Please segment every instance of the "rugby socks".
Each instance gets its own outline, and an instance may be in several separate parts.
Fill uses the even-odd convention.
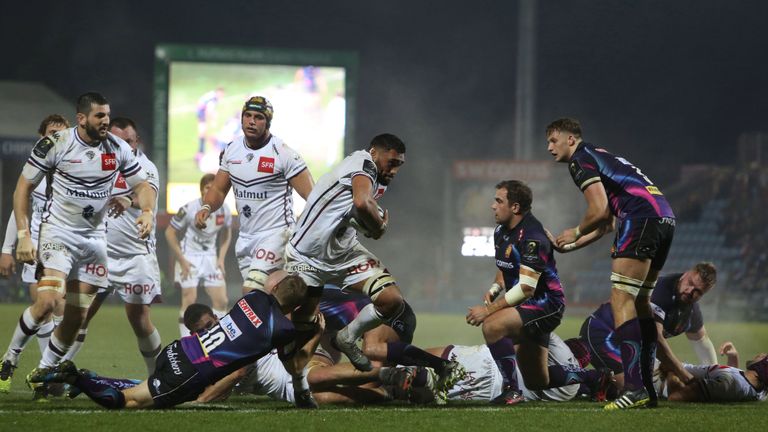
[[[653,318],[641,318],[639,321],[642,337],[640,364],[643,384],[648,392],[651,400],[658,399],[653,383],[653,375],[654,361],[656,357],[657,338],[658,336],[656,323]]]
[[[52,320],[54,324],[54,328],[58,326],[62,321],[63,319],[63,315],[59,315],[53,314],[52,316]]]
[[[50,338],[48,346],[42,355],[39,367],[44,368],[52,367],[58,364],[66,354],[71,347],[71,346],[64,343],[60,340],[54,332]]]
[[[31,338],[33,336],[39,332],[40,323],[35,320],[31,313],[31,307],[27,307],[22,314],[12,336],[5,359],[10,360],[15,364],[16,364],[21,353]]]
[[[191,334],[188,328],[185,326],[183,316],[183,312],[181,312],[179,318],[179,327],[180,335],[182,338],[188,336]]]
[[[152,333],[146,336],[138,337],[138,346],[150,375],[155,372],[155,359],[162,349],[161,338],[157,329],[155,328]]]
[[[357,316],[345,327],[346,331],[346,336],[350,338],[346,340],[356,341],[367,331],[372,329],[382,324],[384,319],[381,316],[376,310],[373,304],[371,303],[362,308]],[[345,332],[343,328],[341,332]]]
[[[95,402],[100,405],[108,409],[120,409],[125,407],[126,403],[125,398],[122,392],[119,388],[114,387],[107,383],[117,381],[111,379],[99,377],[92,377],[85,374],[79,374],[77,378],[73,384]],[[118,380],[122,382],[127,380]]]
[[[75,358],[82,348],[88,332],[88,328],[81,328],[78,332],[75,341],[63,358],[63,360],[74,360]]]
[[[615,333],[620,343],[620,348],[624,374],[624,389],[633,391],[644,387],[642,378],[640,361],[641,353],[641,329],[637,317],[627,321],[617,328]]]
[[[440,358],[412,345],[399,341],[387,343],[387,363],[396,364],[406,366],[421,366],[430,367],[439,373],[443,370],[446,361]]]
[[[600,371],[592,369],[584,369],[578,366],[568,365],[548,365],[549,379],[549,388],[559,387],[579,383],[594,383],[600,379],[602,375]]]
[[[499,369],[506,384],[506,387],[512,390],[520,391],[516,370],[516,354],[513,341],[508,338],[502,338],[496,342],[487,344],[491,354]]]
[[[37,335],[37,339],[41,354],[45,349],[49,341],[50,336],[55,328],[53,321],[50,319],[41,325],[38,330]]]

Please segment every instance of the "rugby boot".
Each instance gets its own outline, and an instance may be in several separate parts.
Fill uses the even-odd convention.
[[[9,360],[4,360],[0,366],[0,393],[9,393],[11,388],[12,379],[16,366]]]
[[[69,383],[74,382],[78,375],[78,371],[77,368],[73,362],[69,360],[65,360],[53,367],[43,368],[35,368],[27,375],[27,383]]]
[[[507,406],[516,405],[525,402],[525,398],[520,391],[507,387],[500,395],[490,401],[490,404],[495,405],[503,405]]]
[[[350,340],[346,337],[348,334],[345,327],[331,338],[332,346],[339,351],[346,355],[355,368],[361,371],[367,372],[373,369],[371,362],[364,354],[357,344],[355,340]]]
[[[592,400],[596,402],[603,402],[607,401],[607,394],[609,389],[613,384],[613,372],[609,369],[600,369],[601,375],[599,379],[593,383],[590,388],[591,392]]]
[[[310,390],[304,390],[295,395],[295,407],[302,409],[315,409],[320,408],[318,404]]]
[[[621,410],[645,407],[650,401],[649,395],[646,389],[642,387],[636,390],[624,390],[618,398],[604,406],[604,410]]]
[[[456,384],[457,382],[466,377],[466,370],[461,364],[455,361],[449,361],[444,365],[443,370],[438,373],[438,380],[436,384],[441,391],[446,392]]]
[[[418,386],[412,385],[410,389],[408,400],[412,403],[417,404],[428,404],[433,403],[437,405],[445,405],[447,402],[447,392],[442,390],[437,387],[437,383],[439,378],[436,372],[430,368],[424,368],[426,375],[426,383],[422,386]]]

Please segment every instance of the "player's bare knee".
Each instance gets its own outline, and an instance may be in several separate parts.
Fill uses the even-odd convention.
[[[404,304],[404,300],[399,290],[396,286],[390,286],[383,290],[373,303],[379,313],[385,317],[391,317],[401,311]]]

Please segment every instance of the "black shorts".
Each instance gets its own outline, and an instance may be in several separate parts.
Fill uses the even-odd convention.
[[[523,326],[523,333],[527,339],[538,344],[543,347],[547,348],[549,344],[550,333],[559,326],[563,316],[564,310],[564,306],[562,303],[550,301],[546,298],[542,299],[530,299],[515,307],[522,318]]]
[[[675,223],[675,218],[646,218],[644,219],[629,219],[621,221],[618,226],[616,236],[611,251],[611,258],[651,259],[651,269],[658,270],[662,269],[669,253],[674,235]]]
[[[623,373],[623,368],[620,349],[620,343],[612,327],[597,319],[590,315],[583,324],[580,331],[580,337],[586,344],[590,353],[590,362],[595,369],[606,368],[611,370],[616,374]]]
[[[175,341],[163,349],[156,359],[155,371],[148,379],[148,387],[154,401],[154,408],[168,408],[189,401],[195,400],[207,387],[208,383],[189,360],[183,350],[179,341]]]

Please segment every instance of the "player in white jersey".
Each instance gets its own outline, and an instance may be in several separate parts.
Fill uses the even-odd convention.
[[[202,284],[211,301],[214,313],[219,317],[224,316],[228,310],[228,302],[225,278],[225,257],[230,244],[232,215],[228,206],[224,204],[216,211],[210,214],[204,229],[197,228],[193,219],[202,206],[202,198],[185,203],[174,216],[165,232],[165,236],[177,262],[175,269],[175,282],[182,288],[179,324],[181,336],[188,336],[189,332],[182,319],[188,306],[196,302],[198,285]],[[206,174],[201,178],[200,185],[201,197],[205,196],[215,177],[213,174]],[[184,233],[180,243],[179,239],[180,231]],[[220,244],[217,248],[217,239],[220,235]]]
[[[205,229],[211,213],[220,208],[231,187],[235,196],[240,228],[235,250],[242,277],[246,282],[243,287],[244,293],[256,288],[262,288],[268,275],[284,265],[284,250],[289,232],[294,225],[292,190],[295,189],[302,198],[307,199],[313,185],[313,179],[301,156],[269,131],[274,109],[270,102],[261,96],[251,97],[244,105],[241,116],[243,135],[229,144],[220,156],[220,166],[212,185],[204,197],[202,206],[195,216],[195,224],[198,229]]]
[[[37,335],[40,351],[43,352],[47,346],[50,335],[53,331],[55,324],[60,321],[63,310],[63,302],[59,302],[54,309],[53,319],[48,319],[41,323],[36,319],[31,306],[27,308],[17,324],[7,351],[3,357],[0,367],[0,392],[6,393],[10,390],[11,380],[19,358],[24,348],[33,335]],[[15,213],[11,212],[7,227],[0,257],[0,275],[8,277],[15,272],[15,260],[12,255],[17,238],[17,229],[15,217]],[[33,244],[37,246],[42,213],[45,207],[47,183],[44,178],[32,192],[31,197],[32,212],[30,226],[30,233]],[[41,138],[70,127],[68,122],[62,115],[55,114],[45,117],[37,130]],[[30,297],[34,305],[37,296],[37,279],[35,273],[35,264],[23,264],[22,277],[22,283],[28,284]]]
[[[87,335],[89,324],[109,294],[114,293],[119,294],[125,304],[126,315],[136,337],[141,355],[150,374],[154,371],[155,358],[162,348],[160,334],[151,321],[151,304],[161,302],[161,291],[160,274],[156,254],[156,242],[154,226],[148,237],[142,239],[138,235],[137,228],[134,222],[140,213],[135,200],[135,195],[123,176],[119,174],[114,183],[111,202],[117,207],[107,222],[108,288],[100,288],[80,329],[75,343],[66,354],[65,359],[73,360],[81,348]],[[146,175],[148,183],[156,193],[159,189],[159,174],[156,167],[139,148],[140,142],[135,123],[129,118],[117,117],[112,119],[109,131],[114,135],[124,140],[129,146]],[[152,210],[156,212],[157,200]]]
[[[699,365],[683,364],[686,371],[693,375],[694,379],[685,385],[674,373],[666,373],[666,378],[655,382],[658,392],[672,401],[697,402],[737,402],[764,401],[768,395],[768,354],[760,353],[746,363],[745,369],[739,369],[739,360],[738,353],[732,342],[725,342],[720,349],[721,354],[727,356],[729,365]]]
[[[357,316],[333,338],[335,344],[359,370],[369,371],[373,368],[370,360],[357,345],[357,341],[366,332],[382,324],[392,325],[396,323],[415,322],[413,312],[403,298],[395,279],[381,262],[358,241],[356,229],[350,226],[352,220],[374,239],[380,238],[387,229],[388,213],[379,214],[378,200],[405,161],[405,144],[393,134],[382,134],[373,138],[368,151],[356,151],[348,156],[330,172],[321,177],[309,197],[304,211],[286,249],[286,269],[300,274],[308,286],[308,299],[300,312],[311,316],[294,314],[294,321],[312,321],[311,314],[315,313],[323,286],[327,283],[367,294],[373,303],[362,308]],[[394,363],[408,365],[421,362],[436,365],[440,378],[439,388],[447,388],[463,373],[456,362],[442,362],[430,354],[409,344],[402,344],[386,354],[388,360]],[[404,361],[404,356],[417,362]]]
[[[14,195],[14,206],[19,238],[16,254],[19,261],[32,262],[38,258],[44,275],[40,278],[36,304],[47,316],[53,309],[55,302],[67,294],[63,320],[53,333],[38,368],[48,368],[57,364],[73,344],[98,288],[107,286],[107,245],[104,220],[108,209],[108,202],[118,173],[122,174],[130,186],[134,188],[142,212],[136,220],[139,238],[148,237],[154,225],[153,209],[157,195],[147,181],[147,177],[126,142],[108,132],[110,109],[107,99],[97,93],[86,93],[77,99],[77,126],[42,139],[37,143],[20,176]],[[28,203],[32,191],[46,174],[51,177],[49,183],[52,191],[44,212],[40,232],[39,247],[36,251],[29,234]]]

